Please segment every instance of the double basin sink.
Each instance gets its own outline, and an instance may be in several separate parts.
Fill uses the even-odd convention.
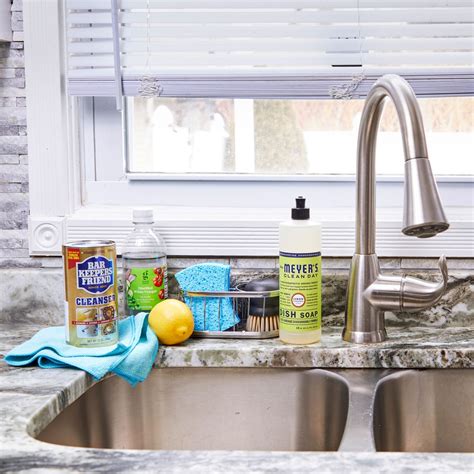
[[[474,371],[465,369],[421,370],[348,369],[342,370],[256,368],[162,368],[153,370],[146,382],[133,389],[117,377],[111,377],[96,384],[58,416],[38,437],[42,441],[69,446],[123,449],[308,451],[375,451],[450,452],[474,452]]]

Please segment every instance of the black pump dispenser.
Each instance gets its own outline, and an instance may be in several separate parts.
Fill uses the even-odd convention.
[[[296,207],[292,208],[292,212],[291,215],[293,220],[308,220],[310,217],[310,209],[305,207],[305,198],[301,196],[296,197]]]

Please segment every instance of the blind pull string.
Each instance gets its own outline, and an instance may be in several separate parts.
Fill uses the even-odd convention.
[[[151,25],[151,21],[150,0],[147,0],[147,56],[145,68],[147,70],[147,74],[143,75],[140,80],[140,83],[138,89],[138,95],[144,97],[153,97],[162,95],[163,90],[162,86],[159,84],[158,79],[151,74],[151,69],[150,60],[151,52],[150,45],[151,41],[150,37]]]
[[[358,33],[359,45],[359,55],[361,67],[361,73],[357,74],[352,77],[350,82],[339,85],[331,86],[328,91],[329,95],[332,99],[337,99],[348,100],[353,98],[354,94],[358,88],[365,78],[364,69],[364,65],[362,55],[362,39],[361,32],[360,9],[360,0],[357,0]]]
[[[111,0],[111,8],[112,30],[113,47],[114,69],[115,94],[116,100],[116,109],[120,111],[122,110],[123,96],[123,83],[121,63],[120,40],[119,22],[118,13],[118,0]]]

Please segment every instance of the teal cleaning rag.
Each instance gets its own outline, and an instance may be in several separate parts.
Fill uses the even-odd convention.
[[[147,313],[141,313],[133,317],[129,317],[119,322],[119,342],[114,346],[95,348],[77,348],[66,343],[64,327],[50,327],[41,330],[30,339],[10,351],[5,357],[5,361],[11,366],[24,366],[36,363],[43,368],[65,368],[70,367],[84,370],[98,380],[105,376],[108,372],[112,372],[122,377],[133,386],[145,380],[152,368],[158,349],[158,339],[147,324]]]
[[[190,308],[193,314],[195,325],[195,330],[223,331],[229,329],[240,321],[234,309],[230,298],[217,298],[189,297],[185,296],[185,302]],[[229,291],[230,287],[230,266],[217,263],[204,263],[191,266],[177,273],[175,276],[181,289],[185,291]]]

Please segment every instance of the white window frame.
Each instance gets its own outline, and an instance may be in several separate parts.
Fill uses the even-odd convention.
[[[109,197],[93,204],[86,204],[84,155],[89,143],[83,141],[81,127],[91,127],[82,117],[83,112],[76,99],[66,95],[64,82],[65,64],[62,0],[24,0],[25,50],[30,187],[29,243],[31,255],[60,255],[63,241],[87,238],[103,238],[116,240],[120,244],[130,228],[131,207],[144,201],[132,203],[128,206],[117,204],[117,198],[128,184],[125,180],[97,183],[97,196]],[[346,203],[354,202],[353,177],[337,178],[340,183],[334,193],[334,177],[254,177],[239,181],[240,177],[229,177],[215,181],[192,178],[180,183],[185,192],[176,192],[176,182],[169,177],[160,181],[160,192],[166,195],[174,194],[172,202],[162,202],[156,207],[157,227],[167,242],[169,255],[236,256],[276,256],[278,248],[278,222],[288,217],[288,200],[297,194],[310,194],[314,212],[323,225],[323,253],[328,256],[351,256],[354,249],[354,208],[331,204],[329,201],[343,198]],[[433,256],[473,257],[474,217],[471,202],[472,185],[455,179],[443,179],[441,193],[451,225],[449,231],[431,239],[419,240],[401,235],[401,179],[386,178],[390,183],[378,198],[382,201],[392,199],[395,207],[386,207],[378,211],[377,250],[381,256]],[[225,206],[216,207],[216,198],[223,189],[232,189],[236,197]],[[451,206],[451,198],[461,188],[467,193],[465,206]],[[247,193],[248,188],[270,190],[265,196],[270,203],[262,202],[262,196]],[[144,179],[139,185],[142,194],[145,189],[151,193],[156,183]],[[249,200],[242,202],[234,192],[239,190]],[[193,195],[205,197],[198,206],[194,204]],[[280,193],[283,185],[286,193]]]

